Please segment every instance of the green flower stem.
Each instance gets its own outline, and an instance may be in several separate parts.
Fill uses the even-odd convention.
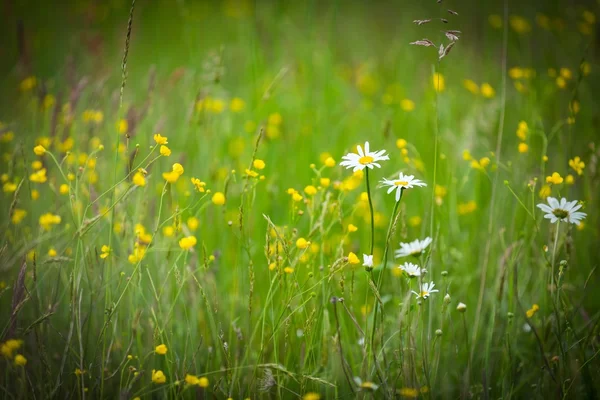
[[[374,245],[374,214],[372,201],[370,188],[369,177],[369,168],[367,167],[365,168],[366,174],[366,181],[367,193],[370,211],[371,234],[370,247],[370,251],[369,255],[373,255]],[[368,268],[369,271],[373,268],[369,267]]]

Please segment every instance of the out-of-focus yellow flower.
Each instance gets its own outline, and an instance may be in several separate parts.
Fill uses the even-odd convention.
[[[477,209],[477,205],[475,201],[470,201],[466,203],[460,203],[458,204],[458,208],[457,210],[459,215],[464,215],[469,214],[473,212]]]
[[[347,257],[348,259],[348,263],[352,264],[353,265],[360,264],[360,260],[355,253],[351,252],[350,251]]]
[[[263,170],[264,169],[266,165],[264,161],[260,159],[255,159],[253,162],[253,167],[259,170]]]
[[[309,185],[304,188],[304,191],[307,195],[312,196],[316,194],[317,193],[317,189],[313,185]]]
[[[488,98],[493,98],[495,95],[495,91],[492,86],[488,83],[483,83],[480,88],[482,96]]]
[[[155,143],[159,145],[164,145],[168,144],[168,139],[167,137],[163,137],[161,134],[157,133],[153,136]]]
[[[220,206],[224,205],[226,201],[225,195],[221,192],[217,192],[213,195],[212,200],[213,204]]]
[[[14,225],[20,224],[27,214],[27,210],[15,208],[12,212],[11,221]]]
[[[153,383],[158,384],[164,384],[166,381],[166,377],[163,372],[164,371],[158,370],[152,370],[152,374],[151,378]]]
[[[439,73],[434,73],[432,78],[432,82],[435,90],[438,92],[443,92],[445,89],[445,81],[444,76]]]
[[[111,249],[108,245],[104,245],[101,247],[101,251],[100,258],[102,259],[106,259],[110,254],[112,250]]]
[[[470,92],[475,95],[479,94],[479,87],[474,81],[469,79],[465,79],[464,81],[463,79],[463,86]]]
[[[327,157],[324,162],[325,166],[330,167],[330,168],[335,166],[336,162],[335,161],[332,157]]]
[[[534,305],[530,308],[532,309],[527,310],[526,313],[527,318],[532,318],[537,312],[540,309],[538,305],[536,304],[532,304]]]
[[[188,218],[187,222],[186,222],[189,229],[193,232],[197,230],[199,226],[199,220],[195,217],[191,216],[193,217]]]
[[[143,172],[138,170],[134,175],[132,179],[132,181],[134,184],[134,185],[142,187],[146,185],[146,179]]]
[[[494,14],[493,14],[488,17],[488,21],[491,26],[495,29],[499,29],[502,28],[503,24],[503,19],[500,15]]]
[[[310,244],[310,242],[305,239],[306,238],[300,237],[296,242],[296,246],[297,248],[302,250],[308,248]]]
[[[52,226],[53,225],[57,225],[61,223],[61,216],[50,213],[47,213],[42,215],[39,218],[39,225],[45,230],[50,230]]]
[[[36,145],[33,150],[36,155],[41,156],[45,154],[46,153],[46,149],[41,145]]]
[[[541,199],[546,199],[551,193],[551,189],[550,185],[546,184],[544,184],[541,188],[538,194]]]
[[[347,227],[348,232],[353,233],[351,232],[355,232],[359,229],[353,224],[349,224]]]
[[[585,163],[581,160],[579,156],[577,156],[572,159],[569,160],[569,165],[573,170],[577,172],[578,175],[582,175],[585,167]]]
[[[179,246],[184,250],[188,250],[192,248],[197,244],[197,240],[195,236],[189,236],[183,238],[179,240]]]
[[[415,108],[415,102],[409,99],[402,99],[400,102],[400,107],[403,111],[410,112],[414,110]]]
[[[155,353],[160,355],[164,355],[167,353],[168,349],[166,345],[165,344],[161,344],[155,347]]]
[[[405,139],[401,138],[400,138],[396,140],[396,146],[400,149],[404,149],[407,145],[407,141]]]
[[[191,181],[197,191],[203,193],[205,192],[205,189],[206,183],[197,178],[193,177],[192,176]]]
[[[547,176],[546,179],[546,183],[549,183],[557,185],[563,183],[564,180],[558,172],[554,172],[551,176]]]
[[[230,104],[230,108],[232,112],[241,112],[245,107],[245,103],[243,99],[236,97],[231,100]]]
[[[509,17],[509,23],[512,29],[519,34],[525,34],[530,32],[531,30],[531,25],[528,20],[521,16],[513,15]]]
[[[528,144],[523,142],[522,142],[518,144],[518,149],[519,153],[527,153],[529,148]]]
[[[168,146],[162,145],[160,147],[160,154],[163,156],[169,156],[171,155],[171,151]]]
[[[24,366],[27,364],[27,360],[23,355],[19,354],[17,354],[14,359],[14,364],[17,366],[23,367]]]

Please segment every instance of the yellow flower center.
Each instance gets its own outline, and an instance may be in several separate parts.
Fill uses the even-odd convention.
[[[553,212],[554,215],[559,218],[562,219],[566,218],[569,214],[566,210],[560,209],[554,209]]]
[[[374,161],[373,157],[369,156],[363,156],[358,160],[360,164],[365,165],[367,165],[373,162]]]
[[[406,181],[395,181],[394,184],[396,186],[404,186],[408,185],[408,182]]]
[[[422,291],[420,294],[421,297],[424,297],[429,295],[429,292],[425,291]]]

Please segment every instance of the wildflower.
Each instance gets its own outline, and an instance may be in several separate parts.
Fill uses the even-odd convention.
[[[142,187],[146,185],[146,179],[142,171],[137,171],[134,175],[132,179],[132,181],[134,185]]]
[[[309,392],[305,394],[304,394],[302,398],[302,400],[320,400],[321,398],[320,394],[313,392]]]
[[[463,160],[468,161],[472,160],[472,157],[469,150],[465,149],[462,154]]]
[[[465,79],[464,81],[463,79],[463,86],[470,92],[475,95],[479,94],[479,87],[474,81],[469,79]]]
[[[327,187],[329,186],[331,182],[330,178],[320,178],[319,182],[321,187]]]
[[[432,77],[432,80],[434,88],[436,92],[443,92],[445,89],[445,80],[443,75],[439,73],[434,73]]]
[[[57,252],[54,248],[50,248],[48,252],[48,256],[52,258],[57,256]]]
[[[209,382],[208,378],[204,377],[199,377],[198,380],[197,385],[202,388],[205,388],[209,386]]]
[[[24,366],[27,364],[27,360],[23,355],[19,354],[17,354],[14,359],[14,364],[17,366]]]
[[[243,99],[236,97],[232,99],[230,103],[230,108],[232,112],[241,112],[245,107],[245,103]]]
[[[11,222],[15,225],[19,224],[24,219],[27,214],[27,211],[22,209],[15,208],[12,213],[11,220]]]
[[[534,305],[530,308],[532,309],[527,310],[526,313],[527,318],[532,318],[536,313],[539,309],[539,306],[536,304],[532,304]]]
[[[540,198],[545,199],[551,194],[551,189],[550,185],[546,184],[544,184],[541,188],[538,194]]]
[[[47,169],[43,168],[31,174],[29,178],[31,182],[38,183],[43,183],[47,181],[46,170]]]
[[[495,29],[499,29],[501,28],[503,24],[503,20],[501,16],[496,14],[493,14],[488,17],[488,21],[493,28]]]
[[[353,233],[351,232],[356,232],[358,229],[355,225],[350,223],[347,227],[348,232]]]
[[[183,238],[179,240],[179,244],[180,248],[184,250],[188,250],[192,248],[197,244],[197,240],[195,236],[189,236]]]
[[[198,229],[199,225],[199,220],[195,217],[191,216],[193,217],[188,218],[187,223],[188,228],[192,231],[196,231]]]
[[[459,304],[457,306],[456,310],[462,313],[466,312],[467,307],[465,303],[459,302]]]
[[[406,189],[410,189],[416,186],[426,186],[426,184],[418,179],[415,179],[413,175],[405,175],[401,172],[400,172],[397,180],[389,180],[384,178],[381,182],[383,186],[388,186],[387,194],[389,194],[396,189],[396,193],[395,197],[396,201],[399,201],[403,190]]]
[[[402,138],[398,138],[396,142],[396,146],[400,149],[404,149],[407,145],[408,144],[406,140]]]
[[[381,165],[377,161],[389,160],[389,156],[385,154],[386,150],[382,150],[374,152],[369,152],[369,142],[367,141],[364,146],[364,153],[361,146],[359,144],[357,147],[358,154],[350,153],[342,157],[343,161],[338,165],[348,168],[347,169],[353,168],[353,172],[356,171],[362,170],[367,167],[373,170],[374,166],[381,168]]]
[[[304,191],[307,195],[312,196],[316,194],[317,192],[317,190],[313,185],[309,185],[304,188]]]
[[[213,204],[220,206],[224,205],[226,201],[225,195],[221,192],[217,192],[213,195],[212,200]]]
[[[415,102],[409,99],[402,99],[400,102],[400,106],[403,111],[408,112],[413,111],[415,108]]]
[[[582,175],[583,174],[583,170],[585,167],[585,163],[581,160],[579,156],[577,156],[573,159],[569,159],[569,166],[575,171],[576,171],[578,175]]]
[[[474,212],[477,208],[477,203],[472,200],[466,203],[459,203],[458,206],[458,210],[457,210],[459,215],[465,215]]]
[[[292,274],[294,271],[294,269],[292,267],[288,266],[286,267],[285,267],[283,271],[288,274]]]
[[[347,257],[348,259],[348,263],[355,265],[360,263],[360,261],[358,257],[357,257],[355,253],[351,252],[350,251]]]
[[[426,271],[425,269],[421,269],[418,265],[408,262],[407,262],[402,265],[398,266],[399,269],[410,277],[418,277],[425,273]]]
[[[296,246],[297,248],[302,250],[308,248],[308,247],[310,244],[311,243],[302,237],[300,237],[296,242]]]
[[[264,169],[266,165],[264,161],[260,159],[255,159],[253,162],[253,167],[259,170],[263,170]]]
[[[576,200],[569,202],[564,197],[559,202],[556,198],[548,197],[547,201],[548,205],[541,203],[536,206],[545,212],[544,218],[549,219],[551,223],[555,223],[559,221],[565,221],[577,225],[585,218],[587,214],[582,212],[577,211],[583,206]]]
[[[196,385],[198,382],[198,377],[194,375],[186,374],[185,378],[184,379],[185,383],[189,385]]]
[[[481,86],[481,93],[484,97],[489,98],[493,98],[495,95],[495,91],[492,86],[488,83],[483,83]]]
[[[41,145],[36,145],[33,150],[36,155],[41,156],[45,154],[46,153],[46,149]]]
[[[424,283],[420,285],[420,290],[418,293],[414,291],[410,291],[416,295],[417,299],[421,298],[423,299],[427,299],[430,295],[432,293],[439,292],[439,290],[435,289],[433,289],[435,285],[433,282],[428,283]]]
[[[417,257],[421,255],[425,250],[432,242],[432,239],[429,237],[427,237],[423,240],[416,239],[412,242],[408,243],[400,243],[401,248],[395,251],[395,257],[397,258],[409,256],[413,256]]]
[[[558,76],[555,81],[557,86],[561,89],[563,89],[565,88],[567,84],[566,79],[562,76]]]
[[[563,183],[563,179],[564,180],[559,173],[555,172],[550,176],[547,176],[546,179],[546,183],[551,183],[557,185]]]
[[[61,218],[59,215],[55,215],[50,213],[46,213],[39,217],[39,223],[41,227],[45,230],[50,230],[53,224],[54,225],[60,224],[61,220]]]
[[[565,183],[569,185],[575,184],[574,183],[574,179],[573,175],[569,174],[565,177]]]
[[[60,194],[65,195],[69,193],[69,185],[65,184],[61,184],[59,188],[59,192]]]
[[[529,147],[527,143],[521,142],[520,144],[519,142],[518,149],[519,153],[527,153]]]
[[[197,178],[191,178],[191,181],[197,191],[202,193],[206,191],[205,190],[206,183]]]
[[[3,185],[3,192],[7,193],[11,193],[16,191],[17,187],[17,183],[7,182]]]
[[[332,167],[334,167],[336,163],[334,159],[330,156],[326,158],[324,162],[324,165],[331,168]]]
[[[101,251],[100,258],[102,259],[106,259],[109,255],[112,250],[111,249],[108,245],[104,245],[101,247]]]
[[[183,173],[184,171],[183,166],[179,163],[174,163],[172,166],[172,171],[166,172],[162,174],[163,178],[169,183],[175,183]]]
[[[257,172],[246,168],[245,171],[246,175],[253,178],[258,176],[259,174]]]
[[[414,388],[405,387],[400,389],[398,391],[399,395],[406,398],[417,398],[419,394],[419,392],[418,390]]]
[[[158,370],[152,370],[152,374],[151,378],[153,383],[158,384],[164,384],[166,381],[166,377],[163,372],[164,371]]]
[[[118,121],[117,125],[117,129],[120,134],[124,134],[128,132],[128,122],[126,119],[122,119]]]
[[[171,155],[171,151],[168,146],[162,145],[161,145],[159,151],[162,156],[169,156]]]
[[[164,355],[166,354],[168,350],[166,345],[165,344],[161,344],[155,347],[155,353],[160,355]]]
[[[523,17],[514,15],[510,16],[509,23],[512,29],[516,32],[520,34],[525,34],[531,31],[531,26],[528,20]]]
[[[159,145],[164,145],[168,144],[168,138],[166,137],[164,137],[158,133],[153,136],[155,142]]]
[[[28,91],[34,88],[37,84],[37,78],[34,76],[30,76],[21,81],[19,87],[21,91]]]
[[[373,263],[373,255],[371,255],[363,254],[363,266],[367,267],[368,268],[372,268],[374,264]]]
[[[273,113],[268,116],[268,124],[270,125],[274,125],[276,126],[281,125],[282,121],[282,117],[280,113],[276,112],[277,113]]]

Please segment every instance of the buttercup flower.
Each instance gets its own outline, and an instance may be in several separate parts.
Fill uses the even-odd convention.
[[[401,194],[403,189],[409,189],[418,186],[423,187],[428,185],[418,179],[415,179],[413,175],[405,175],[401,172],[400,172],[397,180],[389,180],[384,178],[381,182],[383,186],[389,186],[387,192],[389,195],[392,191],[396,190],[395,198],[397,202],[400,200]]]
[[[408,243],[400,243],[401,248],[395,251],[395,257],[397,258],[404,257],[412,255],[413,256],[418,256],[432,243],[432,239],[429,237],[427,237],[423,240],[416,239],[412,242]]]
[[[152,382],[158,384],[162,384],[166,382],[166,377],[163,372],[164,371],[158,370],[152,370]]]
[[[358,154],[354,153],[349,153],[341,158],[345,161],[341,161],[339,165],[347,168],[348,169],[353,168],[353,172],[364,169],[366,167],[372,169],[375,167],[382,168],[378,161],[389,160],[389,156],[384,154],[387,152],[383,150],[371,152],[369,148],[369,142],[367,141],[364,146],[364,152],[360,145],[357,146],[357,150]]]
[[[155,352],[156,353],[160,355],[164,355],[166,354],[168,350],[166,345],[165,344],[161,344],[157,346],[156,345]]]
[[[544,218],[549,219],[551,223],[555,223],[559,221],[563,221],[577,225],[585,218],[587,214],[582,212],[576,211],[583,207],[576,200],[568,202],[566,198],[562,198],[559,202],[556,198],[548,197],[547,199],[548,205],[541,203],[536,206],[545,212]]]
[[[427,299],[430,295],[432,293],[439,292],[439,290],[435,289],[433,289],[435,285],[433,282],[429,282],[431,283],[424,283],[420,286],[420,290],[418,293],[414,291],[410,291],[416,295],[417,299],[421,298],[423,299]]]

